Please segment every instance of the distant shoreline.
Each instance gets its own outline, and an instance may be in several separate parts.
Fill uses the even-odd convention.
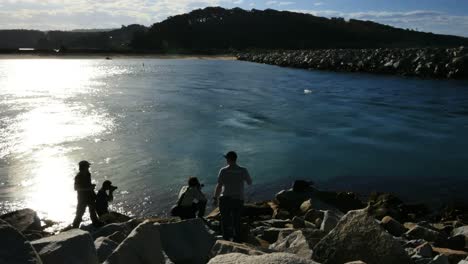
[[[215,60],[237,60],[235,55],[228,54],[210,55],[188,54],[149,54],[121,53],[71,53],[67,54],[39,53],[0,53],[0,60],[3,59],[107,59],[111,60],[114,59],[192,59]]]

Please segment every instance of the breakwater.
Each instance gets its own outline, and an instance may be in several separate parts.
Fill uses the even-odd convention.
[[[289,67],[324,70],[350,72],[362,72],[384,74],[393,74],[405,76],[413,76],[425,78],[456,79],[468,79],[468,48],[464,47],[457,48],[441,48],[383,49],[335,49],[313,50],[269,51],[255,51],[236,54],[238,60]]]

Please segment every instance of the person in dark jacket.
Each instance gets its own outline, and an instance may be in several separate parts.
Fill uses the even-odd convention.
[[[118,188],[114,186],[112,186],[112,182],[108,180],[107,180],[105,181],[104,181],[100,190],[98,191],[96,201],[96,211],[99,217],[109,213],[108,207],[110,202],[114,201],[113,200],[113,192]]]
[[[101,226],[102,224],[99,220],[96,214],[96,208],[95,203],[96,195],[94,191],[95,185],[91,183],[91,173],[89,172],[89,168],[91,164],[87,161],[79,161],[79,171],[74,180],[74,188],[77,192],[77,197],[78,201],[77,204],[76,215],[72,225],[73,228],[78,228],[81,222],[87,206],[88,208],[91,220],[94,226]]]

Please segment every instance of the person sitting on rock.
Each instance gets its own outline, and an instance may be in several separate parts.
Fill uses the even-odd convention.
[[[182,187],[179,193],[177,205],[170,211],[173,216],[178,216],[182,219],[188,219],[195,218],[197,215],[200,219],[204,216],[207,202],[207,200],[201,189],[203,186],[196,177],[190,177],[188,181],[188,185]]]
[[[107,180],[105,181],[104,181],[101,188],[98,192],[96,200],[96,211],[99,217],[101,217],[106,214],[109,214],[108,205],[109,207],[109,202],[113,202],[113,192],[118,188],[114,186],[112,186],[112,182],[108,180]]]
[[[87,161],[79,161],[79,171],[74,180],[74,188],[77,192],[77,196],[78,200],[77,204],[76,215],[72,225],[73,228],[78,228],[82,220],[82,216],[83,216],[87,206],[89,211],[90,217],[93,225],[97,227],[102,226],[102,222],[98,218],[96,214],[96,206],[95,202],[96,196],[94,189],[96,185],[91,183],[91,175],[89,171],[89,168],[91,164]]]

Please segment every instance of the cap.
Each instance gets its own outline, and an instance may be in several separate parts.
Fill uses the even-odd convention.
[[[237,159],[237,155],[236,152],[232,151],[230,151],[224,155],[225,158],[231,160],[235,160]]]
[[[105,180],[102,185],[104,187],[108,186],[111,187],[112,186],[112,182],[108,180]]]
[[[78,163],[78,164],[80,167],[87,166],[91,165],[91,163],[87,162],[89,161],[83,160]]]

